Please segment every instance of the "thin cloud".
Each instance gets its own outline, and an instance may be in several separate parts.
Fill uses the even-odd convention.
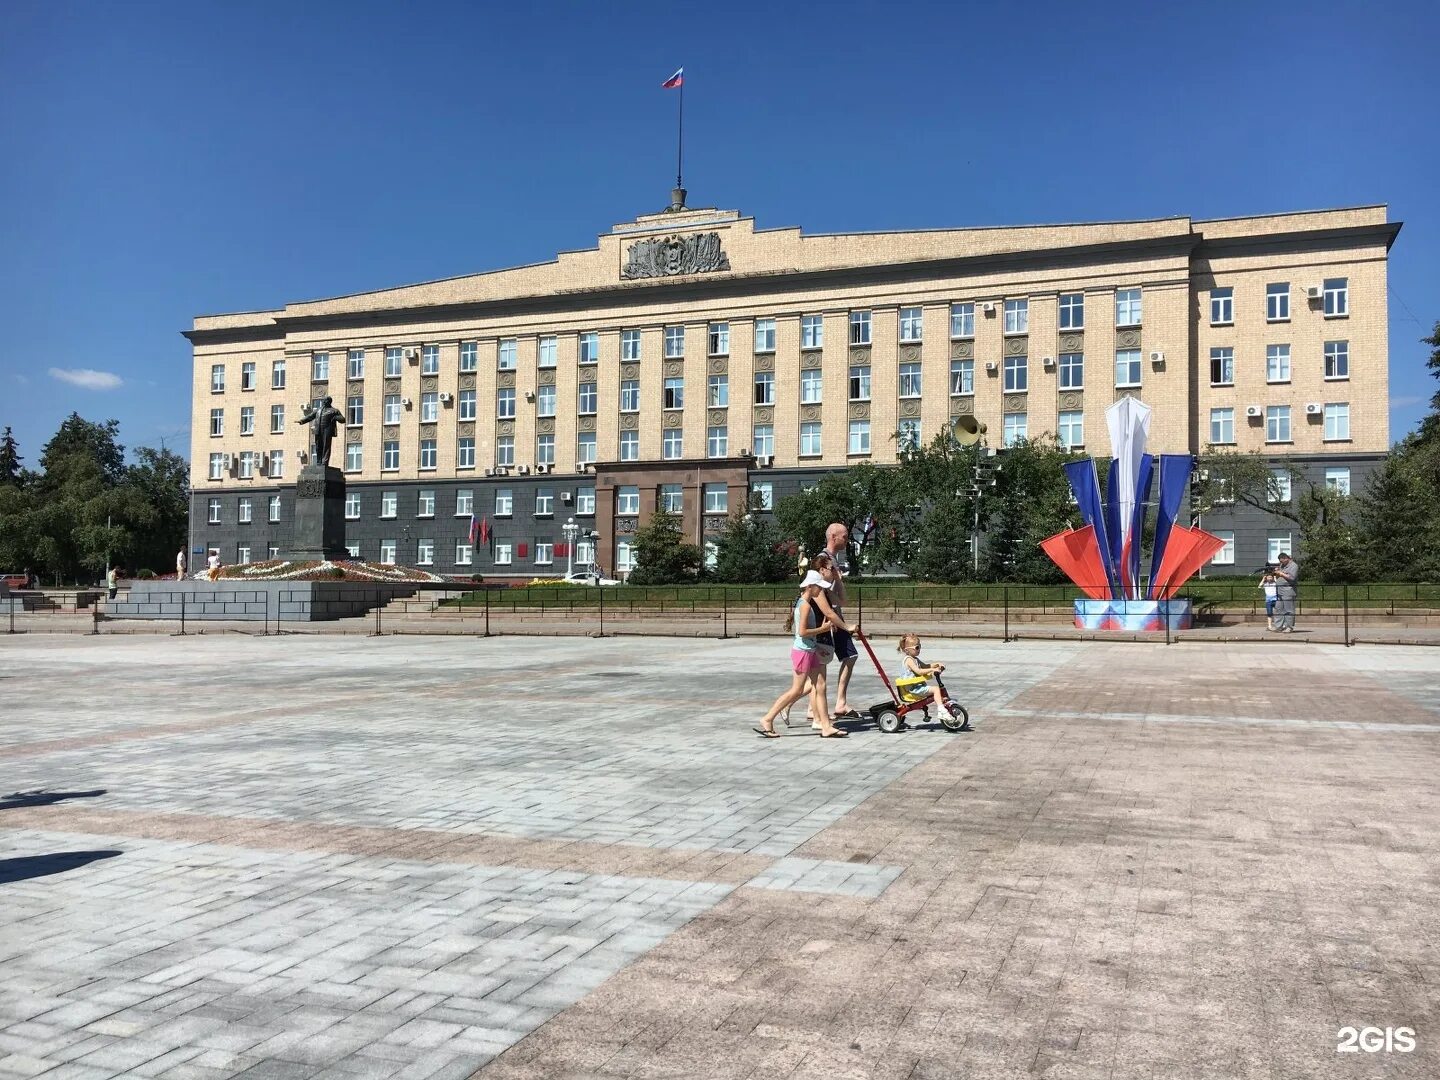
[[[1389,403],[1391,410],[1408,407],[1424,402],[1426,399],[1419,396],[1399,396],[1391,399]]]
[[[51,377],[63,382],[89,390],[112,390],[121,386],[123,381],[118,375],[108,372],[85,368],[77,369],[61,369],[53,367],[47,370]]]

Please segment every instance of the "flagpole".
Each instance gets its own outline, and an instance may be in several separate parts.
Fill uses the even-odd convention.
[[[677,170],[676,189],[683,189],[683,109],[684,83],[683,76],[679,88],[678,119],[677,148]]]

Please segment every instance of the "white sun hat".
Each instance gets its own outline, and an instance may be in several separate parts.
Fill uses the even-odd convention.
[[[811,586],[818,586],[827,590],[832,587],[832,583],[815,570],[809,570],[800,583],[800,589],[803,590]]]

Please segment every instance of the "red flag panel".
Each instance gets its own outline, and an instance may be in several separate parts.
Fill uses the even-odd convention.
[[[1166,599],[1174,595],[1184,583],[1224,546],[1224,540],[1203,530],[1175,524],[1172,528],[1160,566],[1154,576],[1154,595],[1156,599]]]
[[[1058,567],[1088,596],[1094,599],[1109,599],[1109,585],[1093,525],[1087,525],[1078,530],[1067,530],[1042,541],[1040,546]]]

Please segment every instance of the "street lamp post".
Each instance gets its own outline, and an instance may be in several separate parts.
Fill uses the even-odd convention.
[[[573,565],[575,536],[580,530],[571,516],[561,528],[566,538],[567,554],[567,579],[573,577]]]

